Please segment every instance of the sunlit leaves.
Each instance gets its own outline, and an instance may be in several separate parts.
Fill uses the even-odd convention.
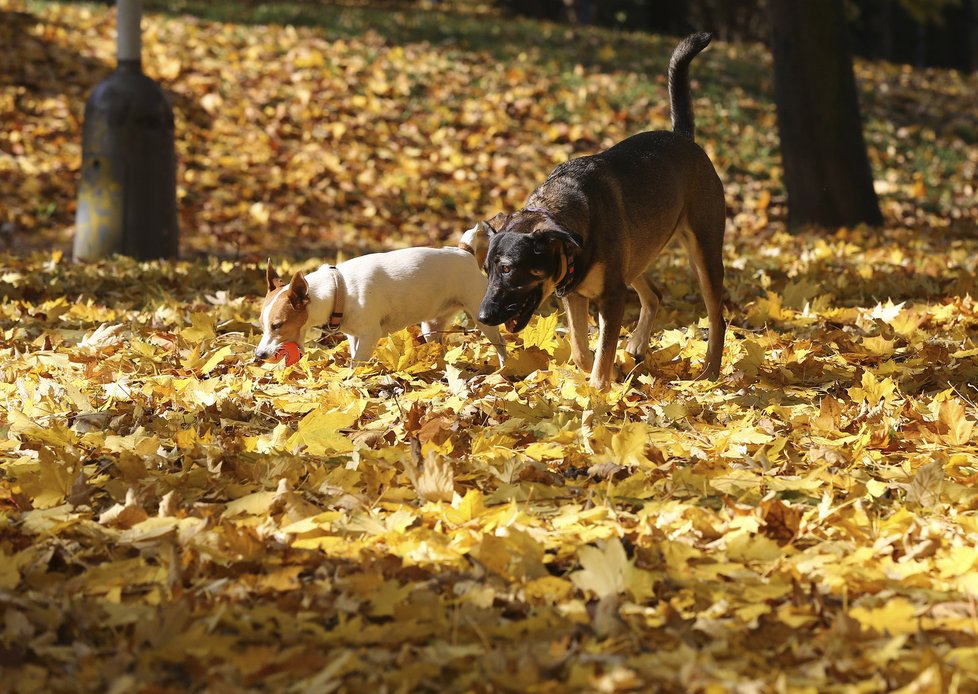
[[[973,77],[856,63],[867,93],[868,139],[890,224],[884,229],[817,230],[797,237],[783,234],[773,110],[756,78],[765,56],[733,45],[711,47],[695,68],[698,130],[725,183],[731,213],[726,249],[728,338],[720,384],[692,382],[706,351],[701,299],[681,249],[668,247],[651,272],[665,295],[645,361],[617,352],[625,377],[601,394],[572,363],[559,309],[549,303],[520,335],[509,335],[510,359],[497,373],[491,346],[465,321],[439,344],[422,343],[416,326],[383,338],[369,365],[351,365],[345,340],[316,334],[295,366],[253,361],[262,270],[246,255],[303,258],[290,271],[383,246],[450,242],[476,219],[518,205],[554,164],[668,120],[661,76],[672,40],[451,15],[502,47],[517,35],[523,57],[512,63],[443,33],[437,41],[395,41],[385,13],[374,30],[342,39],[332,29],[221,23],[164,14],[145,18],[145,66],[176,100],[184,250],[233,254],[235,261],[69,264],[59,252],[5,260],[0,275],[0,666],[15,667],[20,691],[79,689],[349,690],[818,691],[969,691],[978,685],[975,633],[978,453],[975,442],[978,320],[974,221]],[[0,175],[6,183],[0,240],[42,239],[71,225],[81,104],[113,58],[112,19],[103,9],[69,3],[4,14],[8,81],[0,85]],[[638,313],[633,296],[626,314],[626,334]]]

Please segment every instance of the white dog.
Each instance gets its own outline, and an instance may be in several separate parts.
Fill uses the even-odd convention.
[[[469,315],[494,346],[501,366],[506,356],[505,342],[497,328],[479,323],[476,317],[488,283],[471,252],[454,248],[410,248],[362,256],[343,262],[335,267],[325,265],[305,276],[297,271],[288,284],[278,277],[269,261],[266,272],[268,290],[261,311],[262,338],[256,350],[257,358],[270,359],[285,343],[294,342],[301,348],[310,327],[326,325],[347,335],[353,361],[368,361],[380,337],[419,322],[426,340],[441,340],[440,332],[462,311]]]

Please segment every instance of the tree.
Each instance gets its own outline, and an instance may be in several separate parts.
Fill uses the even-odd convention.
[[[788,191],[789,226],[816,224],[829,227],[848,226],[864,223],[879,225],[882,220],[863,137],[851,56],[848,45],[843,0],[768,0],[771,25],[775,96],[785,184]]]

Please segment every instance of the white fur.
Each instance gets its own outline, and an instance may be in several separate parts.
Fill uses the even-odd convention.
[[[348,337],[353,361],[366,361],[383,335],[420,323],[426,339],[440,341],[440,332],[462,311],[469,315],[496,349],[500,365],[505,361],[505,342],[497,327],[484,325],[476,320],[481,302],[486,292],[487,282],[471,253],[455,248],[409,248],[387,252],[365,255],[340,263],[337,267],[345,292],[342,321],[338,329]],[[300,347],[310,327],[326,325],[333,309],[335,286],[329,266],[323,266],[304,277],[309,286],[308,318],[300,333]],[[258,348],[274,353],[278,346],[267,325],[267,311],[262,312],[263,336]],[[277,291],[289,291],[288,285]]]

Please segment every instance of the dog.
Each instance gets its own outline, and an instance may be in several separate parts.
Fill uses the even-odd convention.
[[[285,343],[294,342],[302,347],[310,327],[326,325],[347,335],[353,362],[367,362],[381,336],[420,322],[425,341],[441,341],[441,333],[461,310],[474,319],[478,327],[494,346],[501,367],[506,357],[505,341],[497,327],[483,324],[477,320],[479,305],[486,291],[487,281],[471,253],[455,248],[408,248],[358,257],[333,266],[325,265],[305,276],[296,271],[288,284],[275,273],[269,260],[266,269],[267,291],[260,314],[262,337],[256,349],[257,359],[271,359]]]
[[[567,317],[573,363],[590,374],[590,386],[601,390],[609,386],[628,286],[637,291],[641,304],[638,324],[626,347],[639,360],[648,348],[652,325],[662,294],[643,274],[671,237],[678,236],[687,249],[705,301],[709,320],[709,336],[704,370],[699,377],[714,380],[719,377],[726,325],[721,308],[724,272],[722,254],[726,212],[723,186],[708,155],[694,141],[694,124],[688,74],[690,61],[711,41],[711,34],[701,33],[686,37],[672,53],[668,74],[673,131],[648,131],[625,139],[604,152],[567,161],[556,168],[529,197],[524,207],[515,213],[498,215],[485,223],[490,237],[484,268],[490,279],[477,319],[488,325],[505,324],[510,332],[522,330],[541,303],[553,292],[562,299]],[[589,351],[587,336],[588,300],[596,301],[599,319],[599,336],[596,356]]]

